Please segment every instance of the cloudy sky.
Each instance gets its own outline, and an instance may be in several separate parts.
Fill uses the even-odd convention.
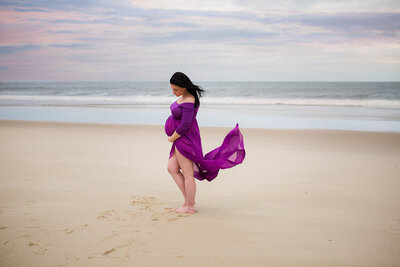
[[[333,1],[303,0],[285,0],[275,1],[251,0],[247,1],[235,0],[116,0],[112,1],[98,0],[0,0],[0,81],[105,81],[168,80],[175,71],[186,72],[194,81],[400,81],[400,1],[382,0],[337,0]]]

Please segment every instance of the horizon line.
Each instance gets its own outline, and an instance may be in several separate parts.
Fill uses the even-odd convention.
[[[193,80],[193,82],[400,82],[400,80]],[[81,82],[105,82],[103,83],[112,82],[164,82],[169,83],[169,80],[117,80],[113,81],[107,80],[72,80],[68,81],[60,80],[3,80],[5,81],[0,80],[0,83],[5,82],[3,83],[10,82],[65,82],[70,82],[74,83]]]

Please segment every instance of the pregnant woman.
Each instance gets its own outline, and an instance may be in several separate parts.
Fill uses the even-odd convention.
[[[173,143],[169,154],[168,167],[168,171],[175,181],[182,193],[184,198],[184,204],[174,211],[181,213],[194,213],[196,186],[195,179],[212,181],[217,176],[220,169],[230,168],[243,162],[245,155],[244,142],[238,124],[226,135],[221,146],[216,148],[208,153],[203,157],[201,139],[196,117],[200,104],[199,98],[205,91],[191,81],[184,73],[176,72],[170,79],[171,88],[173,92],[179,99],[170,105],[171,114],[165,122],[165,131],[168,136],[168,141]]]

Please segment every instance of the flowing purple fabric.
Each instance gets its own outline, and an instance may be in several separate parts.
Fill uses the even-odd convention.
[[[243,162],[245,157],[244,140],[239,128],[238,123],[225,137],[221,146],[216,148],[209,152],[203,157],[200,133],[196,118],[199,107],[195,108],[195,103],[183,103],[179,104],[175,101],[170,107],[172,115],[169,116],[165,123],[165,132],[170,137],[175,131],[182,136],[175,140],[170,151],[169,159],[173,154],[176,147],[181,154],[187,158],[193,161],[194,173],[194,177],[199,180],[206,180],[211,181],[217,177],[219,170],[233,167]]]

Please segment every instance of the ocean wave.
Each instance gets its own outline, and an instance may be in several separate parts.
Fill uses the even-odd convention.
[[[139,96],[76,96],[34,95],[0,95],[0,105],[88,105],[139,105],[169,105],[176,100],[176,97],[166,96],[149,96],[145,95]],[[400,100],[378,99],[354,99],[322,98],[257,98],[235,97],[207,97],[201,99],[201,104],[212,105],[290,105],[313,106],[355,106],[368,107],[391,108],[400,108]]]

